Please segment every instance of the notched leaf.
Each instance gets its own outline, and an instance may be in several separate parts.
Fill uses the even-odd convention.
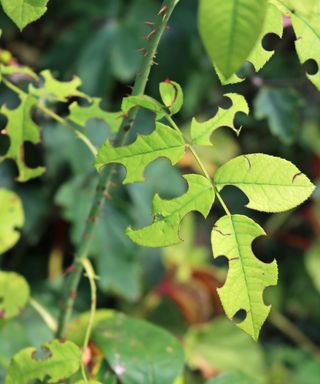
[[[237,325],[257,340],[260,330],[270,311],[270,306],[266,306],[263,300],[263,293],[266,287],[276,284],[278,275],[277,264],[275,260],[270,264],[265,264],[254,256],[252,249],[252,243],[257,237],[265,235],[264,230],[250,218],[240,215],[223,216],[216,224],[211,236],[214,257],[225,256],[229,261],[229,268],[226,281],[222,287],[218,289],[218,293],[225,311],[229,319],[237,318]],[[231,236],[226,237],[225,234],[230,232]]]
[[[80,367],[82,355],[81,351],[76,345],[69,341],[62,343],[58,340],[53,340],[53,341],[46,343],[38,350],[32,347],[21,350],[12,359],[3,384],[28,384],[36,380],[42,381],[49,377],[49,383],[56,383],[65,380],[78,371]]]
[[[36,125],[31,116],[32,109],[36,105],[36,101],[32,97],[28,96],[20,95],[21,102],[17,108],[13,110],[9,109],[4,105],[1,109],[1,114],[7,118],[7,124],[4,131],[8,136],[10,140],[10,145],[6,154],[0,158],[0,162],[6,159],[11,159],[15,161],[17,165],[19,173],[17,180],[21,182],[25,182],[33,178],[35,178],[43,174],[45,170],[43,167],[31,168],[25,164],[24,143],[29,141],[33,144],[40,144],[40,128]]]
[[[97,157],[95,165],[99,172],[103,166],[113,163],[118,163],[125,166],[127,172],[123,183],[129,183],[140,182],[144,180],[143,174],[146,166],[155,160],[161,157],[165,157],[169,159],[174,166],[183,156],[185,152],[185,142],[182,134],[161,123],[157,123],[154,131],[149,135],[140,135],[134,143],[120,147],[115,147],[111,145],[110,141],[106,141],[99,151]]]
[[[60,81],[55,79],[52,74],[49,70],[43,70],[40,74],[43,79],[42,87],[38,88],[31,84],[29,87],[29,93],[34,96],[45,99],[46,100],[58,102],[66,102],[72,97],[79,97],[91,100],[86,94],[82,92],[78,89],[82,84],[81,80],[76,76],[70,81]]]
[[[102,109],[100,105],[102,100],[98,98],[93,98],[91,104],[87,106],[81,106],[76,102],[72,103],[69,108],[70,113],[67,118],[80,126],[85,127],[88,121],[92,119],[96,119],[101,120],[107,125],[112,133],[117,133],[122,123],[122,116],[123,116],[121,112],[108,112]]]
[[[135,230],[128,227],[127,234],[131,240],[143,246],[152,247],[162,247],[176,244],[182,241],[179,235],[179,230],[180,224],[184,216],[193,211],[199,211],[205,218],[209,213],[215,198],[214,190],[210,181],[201,175],[193,175],[185,175],[184,177],[188,184],[188,191],[183,195],[171,200],[163,200],[157,194],[154,198],[153,205],[154,223],[141,229]]]
[[[315,187],[308,178],[294,165],[289,161],[276,157],[264,154],[249,154],[242,156],[236,157],[219,168],[214,177],[214,181],[219,191],[228,185],[237,187],[245,193],[249,200],[247,207],[260,211],[269,212],[282,212],[293,208],[299,205],[309,198]]]
[[[227,109],[219,108],[215,116],[211,119],[205,122],[199,122],[194,118],[191,125],[191,137],[194,144],[203,145],[212,145],[211,140],[212,135],[218,128],[226,126],[229,127],[238,134],[241,129],[236,129],[234,123],[235,115],[240,112],[248,115],[249,111],[248,105],[244,97],[240,95],[233,93],[223,95],[231,100],[232,105]]]

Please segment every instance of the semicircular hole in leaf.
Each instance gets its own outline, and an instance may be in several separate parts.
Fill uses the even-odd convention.
[[[262,46],[266,51],[271,52],[275,51],[277,47],[281,40],[282,40],[280,36],[274,33],[268,33],[263,37],[262,42],[261,41]]]
[[[317,62],[313,59],[309,59],[303,64],[303,68],[306,74],[311,75],[315,75],[317,74],[319,70],[319,66]]]
[[[267,264],[271,264],[276,259],[272,251],[271,253],[269,247],[265,247],[267,240],[268,242],[268,237],[260,237],[255,239],[254,239],[251,245],[252,250],[256,257],[258,259],[263,262]]]

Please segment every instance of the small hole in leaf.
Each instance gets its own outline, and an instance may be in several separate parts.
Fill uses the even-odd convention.
[[[241,112],[237,112],[235,115],[234,120],[234,127],[238,130],[245,125],[248,118],[248,117],[245,113]]]
[[[41,360],[39,361],[47,360],[52,357],[52,354],[50,350],[46,347],[40,347],[39,349],[34,351],[32,354],[32,359],[37,361]]]
[[[223,96],[220,103],[219,102],[219,106],[223,109],[227,110],[231,108],[232,106],[232,101],[229,97],[225,96]]]
[[[313,75],[317,74],[319,70],[319,66],[315,60],[313,59],[308,59],[303,65],[303,67],[305,71],[308,75]]]
[[[265,288],[263,292],[263,301],[266,305],[270,305],[277,304],[279,301],[279,292],[276,288],[275,286],[269,286]]]
[[[262,47],[267,51],[271,52],[275,50],[281,39],[279,36],[273,33],[267,33],[262,40]]]
[[[243,322],[246,318],[247,314],[246,310],[242,309],[238,310],[240,311],[237,311],[232,320],[234,323],[239,324]]]
[[[254,67],[252,63],[247,61],[243,64],[243,65],[241,69],[237,72],[237,76],[242,79],[246,79],[248,77],[252,77],[256,72]]]

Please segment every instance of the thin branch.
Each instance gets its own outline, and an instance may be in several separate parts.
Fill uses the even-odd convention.
[[[57,336],[62,337],[65,332],[65,328],[70,319],[77,294],[78,286],[81,278],[83,267],[78,261],[89,257],[92,239],[95,230],[105,203],[105,198],[110,198],[114,175],[117,169],[117,165],[112,165],[103,170],[100,175],[95,195],[90,213],[83,234],[81,243],[75,254],[74,271],[69,274],[64,296],[64,303],[61,312]],[[146,49],[141,67],[138,72],[132,93],[132,96],[143,95],[146,87],[151,69],[154,63],[155,58],[160,41],[166,29],[169,20],[179,0],[165,0],[162,5],[154,27],[155,32],[147,41]],[[136,117],[137,110],[135,109],[125,118],[121,127],[115,139],[115,145],[120,146],[125,143],[128,135],[128,129],[123,129],[129,124],[131,127]]]
[[[39,315],[43,320],[51,331],[54,333],[57,331],[57,323],[56,321],[47,310],[47,309],[43,307],[40,303],[33,298],[30,299],[30,304],[33,308]]]

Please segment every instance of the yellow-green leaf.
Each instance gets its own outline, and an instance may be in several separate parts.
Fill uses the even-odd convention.
[[[40,143],[40,129],[34,122],[31,116],[32,108],[35,106],[36,102],[32,97],[22,95],[20,96],[21,102],[17,108],[13,110],[9,109],[5,105],[1,108],[1,112],[7,119],[7,124],[4,132],[10,137],[10,145],[7,152],[0,160],[11,159],[16,162],[19,172],[18,181],[25,182],[31,179],[39,176],[43,174],[45,170],[43,167],[31,168],[25,164],[24,156],[24,143],[27,141],[36,144]]]
[[[256,223],[248,217],[240,215],[223,216],[215,225],[213,229],[211,238],[214,257],[225,256],[229,262],[229,268],[227,278],[223,287],[218,289],[218,293],[228,318],[233,319],[236,314],[241,310],[246,311],[246,316],[244,320],[237,325],[257,340],[260,330],[268,315],[270,310],[270,306],[266,306],[263,299],[263,293],[266,287],[277,284],[277,264],[275,260],[270,264],[266,264],[256,258],[252,250],[252,243],[256,238],[265,234],[264,230]]]
[[[30,294],[30,289],[28,284],[26,280],[21,276],[13,272],[0,272],[0,319],[10,319],[20,314],[22,309],[23,309],[29,300]]]
[[[200,212],[205,218],[209,213],[215,198],[215,194],[211,182],[206,178],[200,175],[192,174],[183,176],[188,184],[188,189],[186,193],[181,196],[171,200],[162,200],[159,195],[155,195],[153,203],[153,208],[154,220],[153,224],[137,230],[128,228],[127,234],[131,240],[143,246],[152,247],[162,247],[176,244],[182,241],[179,235],[179,229],[181,221],[185,215],[193,211]]]
[[[166,157],[175,165],[183,156],[185,152],[185,142],[182,134],[161,123],[157,123],[154,131],[149,135],[144,135],[138,136],[137,140],[132,144],[120,147],[114,147],[107,140],[98,153],[95,165],[98,170],[107,165],[113,163],[118,163],[124,165],[127,171],[124,183],[130,183],[139,182],[144,180],[143,174],[145,167],[153,161],[160,157]]]
[[[226,80],[239,70],[254,48],[262,30],[267,10],[268,0],[229,0],[225,1],[217,0],[200,0],[199,19],[199,25],[201,37],[213,64],[223,76]]]
[[[228,162],[218,169],[214,177],[214,181],[219,191],[228,185],[237,187],[243,191],[247,196],[249,200],[247,207],[260,211],[269,212],[282,212],[296,207],[310,197],[315,187],[308,178],[297,167],[287,160],[272,156],[258,153],[259,154],[250,154],[237,157]]]
[[[5,12],[12,20],[18,27],[21,31],[25,26],[38,19],[46,12],[47,8],[47,4],[49,0],[1,0],[2,6]]]
[[[23,226],[24,222],[24,213],[22,203],[19,197],[14,192],[4,189],[0,189],[0,254],[4,253],[16,244],[20,237],[19,229]]]
[[[6,377],[5,376],[4,384],[28,384],[37,380],[42,381],[49,377],[52,384],[64,381],[79,370],[82,356],[81,350],[76,345],[69,341],[52,340],[53,341],[46,343],[37,351],[37,349],[32,347],[26,348],[18,352],[13,358],[10,364]]]
[[[227,109],[219,108],[217,114],[211,119],[205,122],[199,122],[194,118],[191,125],[191,137],[194,144],[203,145],[212,145],[211,140],[211,136],[215,130],[226,125],[232,129],[237,133],[239,133],[239,129],[237,130],[234,125],[234,121],[236,113],[241,112],[247,114],[249,113],[249,108],[245,98],[241,95],[231,93],[224,96],[230,99],[232,103],[231,107]]]

